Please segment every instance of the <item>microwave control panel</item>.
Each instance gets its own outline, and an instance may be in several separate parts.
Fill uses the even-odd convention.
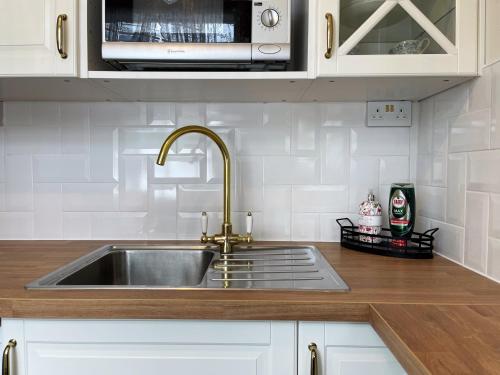
[[[290,43],[290,34],[291,30],[290,13],[291,0],[271,0],[269,1],[254,1],[252,12],[253,17],[252,28],[252,43],[259,43],[282,44]]]

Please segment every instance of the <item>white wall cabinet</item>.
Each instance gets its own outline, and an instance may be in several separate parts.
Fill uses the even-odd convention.
[[[352,0],[317,0],[315,18],[312,24],[316,25],[317,55],[317,77],[352,76],[406,76],[411,75],[432,76],[477,75],[478,15],[478,0],[386,0],[374,1]],[[326,52],[331,46],[331,54]]]
[[[9,339],[16,338],[17,346],[13,352],[13,367],[10,375],[133,375],[142,374],[223,375],[294,375],[296,371],[296,322],[271,322],[267,321],[241,322],[217,321],[139,321],[25,320],[7,319],[2,321],[2,349]]]
[[[402,375],[406,373],[397,360],[369,324],[352,323],[299,322],[298,331],[298,375],[310,375],[312,358],[309,346],[313,342],[317,347],[317,361],[318,375]]]
[[[0,0],[0,76],[77,76],[77,27],[76,0]],[[58,45],[66,55],[65,59],[58,50]],[[58,34],[58,17],[60,26]]]

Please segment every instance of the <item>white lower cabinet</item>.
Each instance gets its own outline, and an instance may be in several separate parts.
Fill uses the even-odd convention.
[[[307,346],[315,342],[317,349],[317,375],[400,375],[406,373],[369,324],[279,321],[127,320],[60,320],[2,319],[0,331],[0,338],[3,350],[11,338],[18,342],[9,359],[11,366],[9,375],[149,375],[162,374],[206,375],[311,375],[311,352]]]
[[[296,322],[274,322],[186,321],[104,321],[48,320],[2,320],[2,349],[12,337],[17,340],[17,347],[13,351],[11,375],[137,375],[141,374],[224,375],[296,375]]]
[[[401,375],[406,373],[397,360],[374,330],[369,324],[356,323],[300,322],[298,328],[298,375],[312,375],[311,366],[314,360],[310,348],[310,344],[316,344],[317,375]]]

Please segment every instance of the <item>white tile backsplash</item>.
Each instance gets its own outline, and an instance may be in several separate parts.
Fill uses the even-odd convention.
[[[500,281],[500,175],[499,171],[500,159],[500,138],[497,131],[500,111],[500,62],[484,69],[482,76],[424,101],[420,104],[420,121],[418,129],[417,164],[417,185],[418,224],[427,228],[436,227],[440,228],[436,235],[436,250],[453,260]],[[445,128],[445,124],[449,124],[447,133],[440,130]]]
[[[0,221],[24,222],[23,227],[0,228],[0,238],[89,239],[198,239],[200,234],[200,211],[208,211],[210,219],[210,231],[219,231],[222,217],[222,160],[219,149],[211,140],[199,135],[185,135],[176,142],[164,167],[155,165],[156,155],[166,136],[181,126],[196,124],[210,127],[226,142],[232,158],[232,213],[235,230],[243,228],[247,211],[254,212],[254,237],[261,240],[339,241],[338,217],[356,218],[359,204],[370,191],[387,195],[389,185],[397,180],[406,181],[410,178],[410,130],[406,128],[386,128],[374,129],[366,127],[366,103],[208,103],[51,103],[11,102],[4,104],[3,123],[0,132]]]

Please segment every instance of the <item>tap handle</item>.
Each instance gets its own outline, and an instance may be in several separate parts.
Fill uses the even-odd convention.
[[[246,231],[248,235],[250,235],[252,234],[253,226],[253,216],[251,212],[248,212],[246,219]]]
[[[208,217],[206,212],[202,212],[201,220],[202,232],[203,235],[206,235],[208,230]]]

